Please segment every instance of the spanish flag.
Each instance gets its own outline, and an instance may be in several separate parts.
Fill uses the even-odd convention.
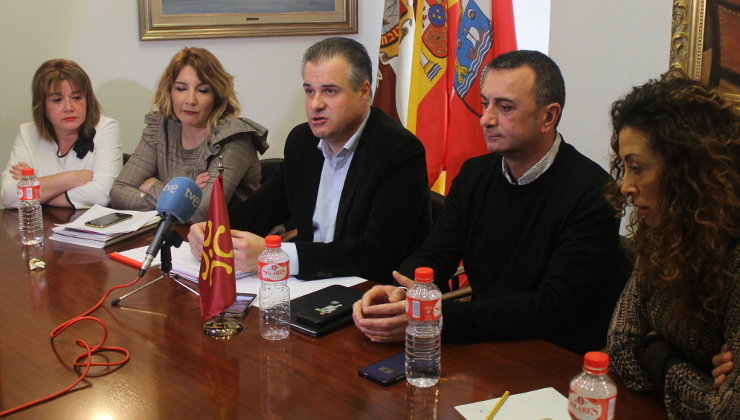
[[[414,0],[414,24],[404,24],[403,11],[409,8],[408,0],[386,0],[386,13],[384,17],[384,31],[381,37],[381,61],[392,51],[401,56],[408,48],[393,48],[388,41],[397,41],[402,46],[404,28],[413,28],[413,44],[407,101],[396,98],[395,105],[407,103],[408,115],[400,121],[420,139],[425,146],[429,184],[436,191],[445,194],[464,161],[487,152],[479,123],[481,115],[480,98],[481,73],[487,63],[497,55],[516,49],[515,25],[511,0]],[[381,66],[377,92],[388,92],[382,84],[404,79],[403,75],[395,73],[393,77],[386,77]],[[375,102],[390,115],[394,113],[383,105],[393,103],[386,98],[383,104]],[[406,113],[399,110],[399,116]]]
[[[199,288],[202,320],[205,321],[217,315],[233,304],[236,298],[236,286],[234,262],[234,254],[227,208],[224,197],[222,175],[219,174],[213,185],[208,217],[206,222],[199,281]]]

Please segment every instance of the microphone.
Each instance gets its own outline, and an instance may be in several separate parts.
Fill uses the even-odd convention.
[[[156,209],[162,219],[159,224],[154,236],[146,252],[146,256],[141,266],[139,273],[139,277],[143,277],[162,246],[167,235],[172,229],[176,222],[187,223],[199,206],[202,196],[202,192],[195,182],[189,178],[183,177],[175,177],[166,184],[158,199]]]

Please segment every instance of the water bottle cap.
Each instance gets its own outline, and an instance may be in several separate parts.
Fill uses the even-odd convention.
[[[603,374],[608,371],[609,361],[609,355],[603,352],[594,351],[590,352],[587,352],[584,357],[584,364],[583,366],[586,371],[593,374]]]
[[[278,235],[268,235],[265,239],[265,244],[267,248],[279,248],[281,245],[281,237]]]
[[[415,281],[419,283],[431,283],[434,279],[434,273],[432,268],[426,267],[419,267],[415,269],[414,277],[415,275]]]
[[[34,169],[32,168],[22,168],[21,173],[22,176],[33,176],[34,174]]]

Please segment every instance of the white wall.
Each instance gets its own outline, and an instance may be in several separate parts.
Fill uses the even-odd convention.
[[[322,38],[317,36],[156,41],[138,41],[138,3],[133,0],[51,0],[5,1],[0,19],[0,61],[3,66],[0,89],[4,97],[0,104],[0,167],[4,167],[19,124],[30,119],[30,82],[34,71],[45,60],[56,57],[70,58],[78,62],[90,75],[106,114],[121,122],[125,152],[131,152],[138,142],[156,81],[173,54],[184,46],[206,47],[219,57],[226,69],[237,76],[236,84],[244,114],[268,127],[271,146],[266,157],[281,156],[284,139],[291,127],[305,120],[299,70],[300,57],[307,46]],[[514,0],[521,48],[546,50],[549,12],[549,52],[560,65],[565,75],[568,97],[561,128],[567,140],[605,166],[609,134],[607,114],[610,103],[633,85],[656,76],[667,68],[670,31],[671,2],[635,0],[609,1],[554,0],[551,7],[548,0]],[[382,13],[382,0],[359,0],[359,33],[351,36],[367,46],[371,56],[376,60]]]
[[[579,150],[603,166],[608,167],[609,140],[611,135],[609,112],[612,102],[627,93],[630,88],[658,76],[668,69],[672,3],[668,1],[624,0],[553,0],[551,5],[549,55],[558,63],[564,76],[566,87],[566,104],[559,128],[567,141],[575,145]]]
[[[512,0],[518,49],[533,50],[541,51],[546,54],[548,53],[550,25],[550,0]]]
[[[140,41],[138,33],[138,2],[134,0],[35,0],[30,1],[2,1],[4,9],[0,17],[0,60],[4,69],[0,84],[4,98],[0,104],[0,167],[4,167],[19,124],[30,119],[30,84],[34,71],[45,60],[58,57],[69,58],[79,63],[91,77],[96,94],[104,108],[105,114],[117,119],[121,124],[125,152],[132,152],[140,138],[144,115],[149,109],[156,82],[174,53],[185,46],[205,47],[217,56],[228,71],[236,76],[236,86],[244,115],[268,127],[271,146],[266,157],[282,156],[283,141],[292,127],[305,120],[299,65],[304,49],[325,36],[208,39],[201,40]],[[381,25],[382,5],[381,0],[359,0],[359,34],[348,35],[367,46],[376,62]]]

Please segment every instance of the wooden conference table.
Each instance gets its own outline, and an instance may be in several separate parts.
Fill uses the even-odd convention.
[[[132,353],[130,362],[109,372],[99,367],[71,393],[17,413],[9,418],[114,419],[185,418],[383,419],[419,418],[460,419],[455,406],[501,396],[506,389],[514,394],[550,386],[567,396],[569,379],[580,370],[582,357],[541,340],[513,342],[443,345],[442,378],[436,388],[417,390],[403,381],[385,388],[357,375],[358,369],[403,350],[401,345],[372,344],[351,326],[318,339],[291,332],[289,339],[274,343],[261,339],[257,330],[258,309],[252,308],[243,322],[245,330],[230,340],[217,341],[202,334],[197,298],[172,281],[162,281],[123,301],[119,307],[110,307],[109,301],[127,291],[116,291],[104,306],[93,314],[103,320],[109,329],[107,345],[125,347]],[[65,388],[77,378],[71,362],[81,351],[74,341],[80,337],[93,344],[99,342],[103,329],[91,322],[80,323],[51,342],[48,335],[55,326],[89,309],[110,286],[131,282],[137,270],[110,260],[102,250],[61,245],[48,239],[51,224],[68,221],[75,214],[68,209],[44,209],[44,221],[47,232],[42,257],[47,267],[42,271],[29,271],[26,261],[28,248],[21,247],[17,230],[17,211],[1,210],[0,253],[2,264],[0,303],[0,412]],[[666,418],[661,403],[652,398],[631,393],[620,384],[617,408],[617,419]],[[146,234],[105,251],[119,250],[146,244],[150,236]],[[116,361],[118,353],[108,353],[105,357]],[[150,270],[145,280],[153,278],[158,270]]]

